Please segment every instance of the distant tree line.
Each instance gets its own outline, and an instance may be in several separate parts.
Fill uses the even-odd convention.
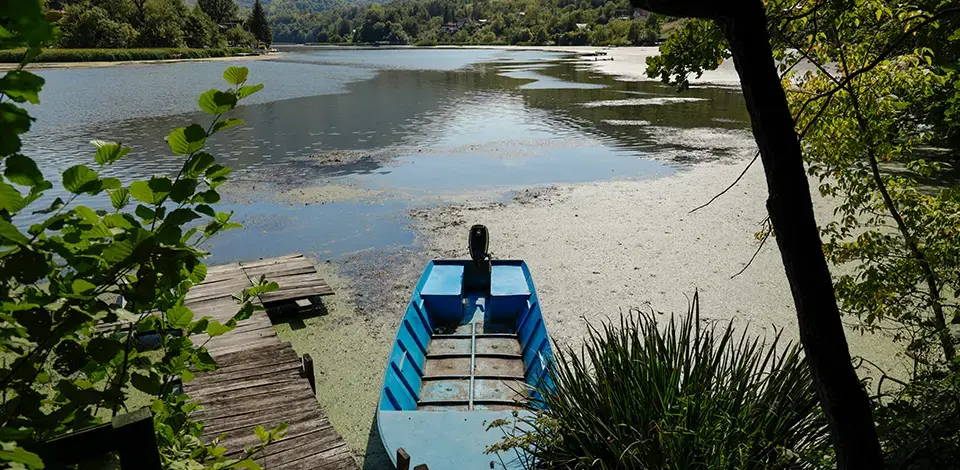
[[[267,44],[272,43],[272,34],[263,8],[257,0],[245,21],[240,21],[240,12],[234,0],[198,0],[192,10],[181,0],[49,0],[46,7],[53,10],[62,10],[63,14],[59,22],[61,33],[59,46],[66,48],[220,48],[228,45],[255,46],[260,42]]]
[[[391,2],[344,6],[320,12],[295,9],[292,5],[319,3],[314,0],[277,0],[267,6],[277,42],[374,43],[429,45],[447,43],[465,44],[502,43],[529,45],[654,45],[660,36],[662,24],[668,18],[633,9],[628,0],[550,0],[542,1],[518,0],[466,2],[462,0],[395,0]],[[329,5],[337,0],[326,0]]]

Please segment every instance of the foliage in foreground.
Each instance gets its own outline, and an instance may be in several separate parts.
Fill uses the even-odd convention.
[[[152,60],[187,59],[195,59],[225,57],[233,56],[241,53],[250,52],[248,48],[193,49],[187,48],[146,48],[144,49],[44,49],[30,62],[78,62],[107,61]],[[27,51],[24,47],[19,49],[0,50],[0,63],[20,63]]]
[[[250,301],[256,295],[278,288],[263,279],[237,296],[238,312],[223,324],[208,317],[198,318],[184,303],[188,291],[206,277],[202,244],[218,233],[240,225],[231,221],[231,214],[214,210],[220,198],[217,188],[227,181],[230,169],[216,163],[216,158],[203,150],[208,137],[242,124],[242,120],[224,117],[242,99],[260,90],[262,85],[246,85],[248,69],[230,66],[223,74],[231,88],[204,92],[198,100],[199,108],[211,116],[206,126],[193,124],[173,130],[166,139],[171,153],[183,163],[175,177],[165,175],[128,183],[101,173],[133,150],[118,143],[93,140],[92,167],[80,163],[65,169],[59,179],[67,199],[43,195],[54,187],[31,158],[22,154],[21,136],[29,131],[34,120],[20,104],[39,104],[44,79],[22,68],[57,36],[36,1],[0,0],[0,48],[26,47],[20,67],[0,77],[0,155],[4,168],[0,183],[0,393],[0,462],[15,468],[43,469],[41,458],[25,449],[34,444],[100,423],[126,410],[133,393],[150,397],[159,449],[165,468],[199,469],[259,468],[252,457],[266,445],[284,434],[285,425],[272,430],[256,429],[262,443],[232,455],[216,443],[202,444],[203,424],[189,417],[199,406],[177,391],[177,380],[192,381],[195,372],[215,369],[216,363],[203,346],[211,338],[226,334],[261,307]],[[156,346],[153,351],[142,351],[137,333],[154,333]],[[18,217],[31,212],[48,218],[27,228]]]
[[[665,325],[659,322],[655,313],[634,310],[621,317],[620,324],[605,324],[599,329],[590,327],[588,339],[580,350],[569,348],[559,351],[551,374],[555,388],[541,390],[544,408],[518,427],[527,431],[509,435],[492,450],[521,449],[534,458],[527,465],[533,468],[645,468],[668,469],[711,468],[759,469],[776,468],[816,468],[829,458],[828,430],[819,408],[810,373],[797,344],[782,344],[780,332],[770,342],[736,331],[731,324],[721,328],[716,324],[705,325],[701,320],[696,294],[689,312],[680,318],[672,316]]]
[[[960,372],[940,371],[922,373],[891,395],[878,394],[878,402],[875,410],[878,432],[886,449],[886,467],[890,469],[918,470],[923,469],[960,469]]]
[[[835,268],[834,285],[842,312],[862,331],[887,334],[902,344],[903,358],[913,363],[909,380],[879,388],[874,406],[878,430],[888,468],[957,468],[960,451],[960,357],[957,353],[958,339],[952,328],[960,321],[960,275],[960,190],[956,172],[960,147],[960,11],[955,0],[935,0],[907,3],[885,0],[858,0],[846,2],[800,2],[775,0],[764,2],[772,47],[796,125],[809,174],[819,180],[818,192],[835,203],[834,217],[820,226],[824,252]],[[683,86],[689,75],[716,68],[730,52],[718,25],[706,20],[690,20],[660,48],[661,56],[648,61],[648,75]],[[688,40],[699,32],[698,41]]]

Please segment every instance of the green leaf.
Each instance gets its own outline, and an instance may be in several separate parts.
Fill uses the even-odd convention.
[[[39,93],[45,82],[43,78],[29,72],[22,70],[11,70],[4,75],[0,80],[0,91],[17,103],[29,102],[33,104],[39,104]]]
[[[90,340],[86,347],[87,354],[91,356],[95,360],[102,363],[110,362],[123,348],[123,344],[119,341],[109,339],[101,337],[97,337]]]
[[[193,277],[196,279],[196,283],[200,283],[206,278],[208,270],[206,265],[202,263],[197,263],[192,272]]]
[[[174,184],[170,193],[170,197],[172,201],[179,203],[183,202],[190,198],[195,193],[197,186],[197,180],[193,179],[181,179]]]
[[[200,218],[200,216],[191,209],[181,208],[173,211],[165,218],[165,226],[180,226],[193,220]]]
[[[126,188],[120,188],[113,191],[108,191],[111,201],[112,207],[118,211],[122,209],[129,203],[130,199],[130,191]]]
[[[99,140],[94,140],[90,142],[98,148],[94,157],[96,162],[102,165],[111,164],[115,162],[132,151],[132,149],[123,147],[118,143]]]
[[[948,38],[949,41],[955,41],[960,40],[960,28],[956,29],[958,30],[953,31],[951,35]]]
[[[114,190],[118,189],[122,187],[122,182],[118,178],[110,177],[100,179],[100,188],[106,190]]]
[[[130,184],[129,190],[132,197],[145,203],[152,204],[158,204],[173,190],[173,182],[166,176],[154,177],[147,181],[136,181]]]
[[[248,458],[241,461],[236,462],[231,465],[232,468],[245,468],[251,470],[262,470],[260,466],[253,459]]]
[[[21,464],[32,470],[45,468],[43,463],[39,456],[20,447],[13,447],[12,449],[5,447],[0,450],[0,460]]]
[[[207,137],[206,131],[200,126],[195,123],[187,127],[177,128],[168,135],[167,142],[170,148],[175,155],[186,155],[196,152],[202,148]]]
[[[186,307],[182,306],[176,306],[166,311],[167,321],[171,327],[180,329],[189,327],[193,319],[194,313]]]
[[[96,185],[99,190],[97,183],[99,175],[94,171],[82,164],[80,164],[69,168],[63,173],[62,178],[63,185],[66,190],[74,194],[79,194],[93,190]]]
[[[207,328],[209,321],[207,318],[202,318],[190,325],[188,330],[190,334],[201,334],[205,332]]]
[[[261,84],[257,84],[259,85],[245,86],[242,87],[237,90],[237,98],[241,99],[245,98],[263,89],[265,85]]]
[[[235,323],[232,325],[228,320],[227,324],[223,324],[217,321],[210,321],[207,327],[206,332],[208,336],[213,337],[220,336],[236,328]]]
[[[233,85],[239,85],[245,82],[247,78],[249,71],[247,67],[240,67],[232,66],[227,68],[224,72],[223,77],[227,82]]]
[[[42,174],[33,160],[28,157],[17,154],[11,156],[6,159],[4,176],[12,182],[20,185],[29,186],[34,186],[44,181]]]
[[[217,368],[217,364],[214,358],[206,350],[202,350],[197,352],[195,366],[200,370],[214,370]]]
[[[185,167],[185,175],[189,178],[196,178],[200,175],[215,162],[215,158],[207,152],[199,152],[191,156]]]
[[[214,134],[222,130],[241,125],[245,122],[241,119],[233,118],[228,118],[230,119],[225,119],[216,123],[211,130],[211,134]]]
[[[275,438],[281,438],[285,435],[287,430],[289,427],[288,423],[282,422],[276,426],[270,431],[271,435]]]
[[[254,305],[249,302],[245,302],[238,311],[238,312],[231,318],[236,321],[240,321],[245,320],[251,317],[256,310]]]
[[[102,218],[102,220],[106,226],[113,228],[130,229],[136,226],[128,219],[126,214],[115,213],[106,215]]]
[[[78,206],[71,210],[75,215],[82,219],[84,222],[91,223],[95,223],[99,221],[99,217],[96,212],[88,207],[84,206]]]
[[[131,377],[131,384],[137,389],[145,393],[156,396],[161,392],[161,388],[160,377],[153,373],[149,376],[137,373],[134,373]]]
[[[228,167],[220,165],[214,165],[205,170],[205,177],[208,179],[214,179],[223,177],[229,175],[232,171],[232,169]]]
[[[196,211],[202,214],[206,215],[210,217],[216,217],[216,213],[214,209],[210,206],[206,204],[200,204],[195,207]]]
[[[77,279],[72,282],[71,287],[72,292],[76,294],[82,294],[93,290],[97,287],[92,283],[83,279]]]
[[[19,135],[27,132],[30,128],[33,120],[25,110],[16,106],[8,102],[0,103],[0,155],[11,155],[19,151],[21,147],[21,142]]]
[[[135,247],[134,243],[130,240],[122,240],[120,241],[116,241],[103,250],[101,255],[103,259],[109,263],[116,263],[126,259],[132,255]]]
[[[20,192],[12,186],[6,183],[0,182],[0,210],[5,210],[11,214],[16,213],[25,207],[25,202]]]
[[[254,430],[256,435],[260,440],[263,444],[269,440],[269,435],[265,429],[262,425],[257,425]]]
[[[156,212],[153,210],[141,204],[136,207],[134,212],[137,216],[144,220],[153,220],[156,216]]]
[[[0,238],[10,241],[19,245],[25,245],[29,243],[29,239],[24,235],[11,223],[0,218]]]
[[[157,324],[159,320],[156,316],[150,315],[136,323],[136,328],[137,332],[141,333],[155,331],[157,330]]]
[[[220,194],[215,190],[212,189],[196,194],[192,200],[194,202],[200,202],[206,204],[214,204],[220,201]]]
[[[199,96],[198,104],[201,109],[207,113],[215,115],[222,114],[233,109],[237,103],[237,96],[232,93],[222,91],[214,89],[210,89]]]
[[[14,428],[8,427],[0,428],[0,441],[8,441],[29,439],[33,433],[31,429],[24,427]],[[41,372],[37,377],[40,378],[40,374],[46,374]],[[49,382],[49,374],[47,374],[47,379]]]

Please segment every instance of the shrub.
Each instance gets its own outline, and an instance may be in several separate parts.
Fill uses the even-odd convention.
[[[242,47],[244,46],[253,47],[257,45],[257,41],[253,34],[238,25],[232,28],[225,33],[226,39],[231,46]]]
[[[885,452],[886,467],[892,469],[960,469],[960,372],[945,370],[923,371],[890,397],[882,396],[874,411],[878,433]]]
[[[530,418],[522,418],[526,425],[490,450],[522,449],[543,468],[639,468],[662,469],[717,468],[752,469],[783,468],[813,468],[822,463],[829,450],[828,431],[820,410],[811,375],[797,345],[782,344],[779,332],[770,343],[734,330],[733,326],[701,325],[697,295],[691,308],[686,315],[661,324],[653,313],[633,311],[621,318],[619,325],[605,324],[599,329],[590,327],[588,340],[580,350],[561,348],[551,373],[553,388],[541,386],[542,409]]]
[[[144,48],[142,49],[45,49],[31,62],[79,62],[102,61],[151,60],[182,59],[192,59],[226,57],[249,51],[245,48],[191,49],[179,48]],[[0,63],[20,63],[27,49],[20,49],[0,50]]]
[[[134,44],[138,38],[138,33],[130,24],[112,20],[107,11],[99,7],[91,7],[87,5],[68,5],[63,17],[59,24],[61,31],[61,46],[75,48],[118,48],[127,47]]]

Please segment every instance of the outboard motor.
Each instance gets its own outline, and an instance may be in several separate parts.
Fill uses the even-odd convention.
[[[487,260],[489,257],[488,249],[489,245],[489,237],[488,230],[484,225],[478,224],[471,227],[469,235],[468,243],[470,255],[473,261],[478,263]]]
[[[469,292],[476,292],[489,294],[490,286],[490,280],[492,268],[488,251],[489,245],[489,238],[488,229],[483,225],[478,224],[471,227],[468,238],[468,244],[470,255],[472,262],[467,263],[465,267],[464,278],[464,287]]]

